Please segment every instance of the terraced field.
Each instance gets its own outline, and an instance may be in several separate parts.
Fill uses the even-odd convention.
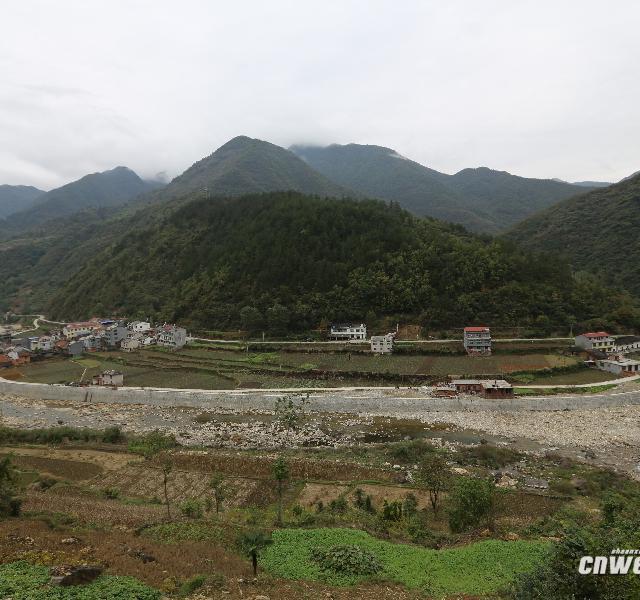
[[[558,353],[534,351],[522,354],[506,353],[474,358],[463,355],[407,355],[375,356],[365,352],[293,351],[263,352],[247,352],[240,349],[198,346],[171,353],[160,348],[147,349],[132,353],[115,352],[97,353],[78,359],[51,359],[23,366],[13,378],[20,380],[44,383],[65,383],[70,381],[89,380],[94,375],[106,369],[121,370],[125,375],[125,385],[147,387],[169,387],[191,389],[234,389],[241,388],[361,386],[420,383],[427,383],[448,375],[472,377],[493,376],[506,376],[517,371],[541,371],[557,367],[565,367],[577,364],[576,358]],[[602,381],[597,376],[586,372],[578,374],[563,375],[563,382]]]

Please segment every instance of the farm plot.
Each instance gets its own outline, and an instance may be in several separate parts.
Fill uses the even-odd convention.
[[[466,594],[477,595],[492,594],[503,588],[519,574],[533,569],[543,558],[549,546],[546,542],[522,541],[506,542],[495,540],[488,540],[461,547],[443,550],[435,550],[378,540],[364,532],[350,529],[323,529],[279,530],[273,533],[274,544],[264,550],[263,565],[274,575],[287,578],[319,580],[336,585],[354,585],[367,577],[322,570],[312,558],[312,553],[315,548],[326,549],[342,545],[355,545],[372,553],[382,566],[382,570],[377,576],[415,588],[429,589],[432,593],[444,595],[453,594]]]

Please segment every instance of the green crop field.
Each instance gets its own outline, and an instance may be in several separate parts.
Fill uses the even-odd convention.
[[[548,543],[522,540],[511,542],[489,540],[451,549],[437,550],[379,540],[362,531],[338,528],[334,529],[292,529],[275,531],[273,535],[274,543],[265,550],[262,560],[264,567],[274,575],[287,578],[318,580],[335,585],[354,585],[366,577],[324,572],[311,558],[313,548],[327,549],[336,545],[356,545],[373,553],[383,566],[383,571],[377,577],[403,584],[411,588],[422,588],[438,594],[466,594],[477,595],[494,593],[508,585],[517,574],[531,570],[541,561],[549,547]]]
[[[159,592],[143,584],[139,581],[131,577],[102,576],[88,585],[63,587],[47,585],[50,578],[48,566],[33,565],[23,561],[16,562],[0,565],[0,599],[10,598],[14,600],[158,600],[161,596]]]

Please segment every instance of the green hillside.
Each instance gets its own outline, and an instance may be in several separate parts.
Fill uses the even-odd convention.
[[[96,255],[53,298],[50,314],[67,320],[98,313],[141,314],[208,328],[250,327],[279,331],[305,330],[328,320],[376,318],[385,316],[410,317],[431,326],[457,326],[469,322],[486,322],[503,325],[565,326],[576,320],[583,323],[600,318],[615,325],[615,312],[627,308],[625,325],[640,326],[640,312],[627,296],[611,294],[589,280],[573,280],[565,264],[519,251],[511,242],[483,240],[440,222],[416,218],[401,209],[380,202],[324,199],[288,192],[212,200],[197,198],[136,235],[128,235]]]
[[[117,167],[108,171],[87,175],[78,180],[43,194],[27,209],[16,212],[0,222],[0,236],[11,237],[52,220],[70,216],[90,208],[112,207],[122,205],[143,193],[155,188],[158,185],[144,181],[133,171],[125,167]]]
[[[507,237],[530,249],[541,249],[565,256],[575,268],[593,272],[640,295],[640,174],[616,184],[572,198],[529,218],[507,233]]]
[[[0,220],[12,214],[28,208],[34,204],[38,198],[46,192],[32,186],[15,185],[0,185]]]
[[[461,224],[474,232],[495,233],[558,201],[582,192],[585,188],[558,181],[525,178],[486,168],[465,169],[454,175],[446,175],[401,156],[393,149],[377,146],[349,144],[324,147],[304,146],[293,146],[292,149],[315,169],[334,181],[369,196],[398,202],[402,207],[419,216],[429,216],[443,220]]]

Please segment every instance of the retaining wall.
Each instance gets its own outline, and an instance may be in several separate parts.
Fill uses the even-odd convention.
[[[470,396],[454,398],[433,398],[417,389],[403,391],[413,396],[404,398],[394,394],[394,388],[359,390],[313,390],[309,398],[311,410],[324,412],[371,413],[375,414],[406,415],[432,411],[484,411],[488,410],[509,411],[572,410],[640,404],[640,391],[620,394],[569,395],[565,396],[525,397],[510,399],[492,400]],[[181,406],[208,409],[218,408],[240,411],[251,410],[272,410],[279,392],[265,390],[259,391],[238,391],[189,390],[123,387],[116,389],[97,387],[78,387],[9,381],[0,377],[0,393],[10,394],[38,400],[53,400],[83,403],[107,403],[140,404],[152,406]]]

